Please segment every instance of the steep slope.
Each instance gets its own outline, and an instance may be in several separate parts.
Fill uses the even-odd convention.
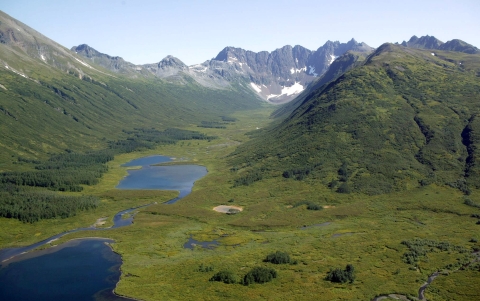
[[[367,52],[360,52],[348,51],[336,59],[330,66],[324,74],[314,81],[297,97],[292,101],[282,106],[273,113],[272,116],[277,118],[286,117],[290,114],[307,99],[318,93],[318,90],[321,90],[325,88],[327,84],[341,76],[347,71],[362,63],[367,56]]]
[[[0,46],[0,128],[2,135],[0,142],[1,162],[15,160],[17,156],[32,158],[45,157],[47,153],[54,153],[68,149],[76,150],[105,147],[109,140],[127,137],[123,131],[135,128],[153,127],[164,129],[170,127],[181,127],[199,123],[204,120],[215,120],[236,110],[256,108],[261,104],[256,96],[246,85],[232,84],[229,89],[215,90],[205,88],[186,75],[177,83],[170,83],[153,76],[133,78],[103,68],[56,43],[27,26],[3,13],[0,13],[0,34],[2,38]],[[170,59],[156,66],[165,71],[176,60]],[[92,49],[84,49],[85,53],[93,53]]]
[[[368,57],[364,64],[349,71],[326,86],[311,93],[297,109],[279,125],[255,134],[256,138],[251,143],[241,147],[232,157],[232,164],[239,169],[239,181],[257,175],[256,179],[272,176],[301,179],[307,176],[313,180],[320,181],[340,192],[358,191],[370,194],[384,193],[434,183],[451,185],[468,192],[467,184],[479,187],[478,166],[475,160],[478,142],[478,119],[480,95],[480,56],[456,52],[437,51],[438,55],[432,56],[429,50],[413,49],[385,43]]]
[[[301,46],[285,46],[271,52],[263,51],[257,53],[234,47],[226,47],[213,59],[200,64],[187,66],[177,58],[170,56],[165,58],[157,64],[136,65],[126,62],[122,58],[110,56],[99,52],[87,45],[80,45],[71,49],[93,62],[113,71],[122,73],[132,77],[150,77],[154,76],[170,82],[183,83],[185,75],[190,77],[201,85],[209,88],[222,89],[228,88],[233,84],[248,82],[251,89],[264,99],[272,103],[284,103],[290,101],[303,91],[308,84],[326,72],[335,59],[348,51],[353,51],[359,53],[369,53],[374,49],[363,43],[358,43],[353,39],[347,43],[334,42],[328,41],[314,52]]]

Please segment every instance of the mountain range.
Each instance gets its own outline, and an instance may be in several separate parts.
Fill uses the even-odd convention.
[[[86,58],[91,62],[102,66],[114,72],[125,74],[132,77],[151,75],[168,80],[177,82],[181,80],[182,75],[187,75],[203,86],[211,88],[224,88],[230,86],[232,82],[244,82],[263,99],[272,103],[285,103],[295,98],[309,84],[327,71],[336,58],[347,52],[364,53],[369,53],[374,49],[364,43],[358,43],[353,39],[346,43],[328,41],[314,52],[299,45],[292,47],[288,45],[270,52],[264,51],[258,53],[234,47],[227,47],[220,51],[216,57],[203,63],[190,66],[185,65],[181,60],[172,56],[168,56],[155,64],[135,65],[125,61],[119,57],[114,57],[100,52],[85,44],[74,47],[71,50]]]

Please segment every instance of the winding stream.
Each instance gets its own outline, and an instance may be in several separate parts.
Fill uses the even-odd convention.
[[[97,228],[93,225],[89,227],[76,229],[58,234],[28,246],[15,248],[0,249],[0,300],[30,300],[34,301],[43,300],[111,300],[120,301],[133,299],[121,297],[114,294],[113,290],[120,278],[121,256],[113,252],[109,245],[114,240],[103,238],[88,238],[72,240],[57,246],[38,251],[31,251],[41,246],[52,242],[70,233],[89,230],[105,230],[128,226],[133,223],[133,211],[153,204],[147,204],[138,207],[122,210],[113,216],[113,226],[106,228]],[[151,156],[130,161],[122,166],[142,166],[138,170],[128,170],[129,175],[123,179],[116,188],[123,189],[151,189],[174,190],[179,191],[179,196],[163,204],[173,204],[190,193],[195,181],[206,175],[207,171],[204,166],[192,165],[150,166],[154,164],[171,161],[171,158],[163,156]],[[127,218],[122,218],[126,214],[132,214]]]
[[[418,293],[418,300],[421,301],[425,301],[428,299],[426,299],[424,294],[427,287],[432,283],[434,279],[440,275],[440,273],[438,272],[434,272],[434,273],[430,275],[425,283],[419,288]],[[409,300],[406,295],[396,294],[390,294],[388,295],[381,295],[376,297],[371,301],[376,301],[385,300],[390,298],[400,300],[404,300],[408,301]]]
[[[441,274],[438,271],[433,273],[428,277],[426,282],[419,288],[418,293],[418,300],[421,301],[428,301],[425,297],[425,291],[430,284]],[[390,298],[399,300],[403,300],[407,301],[409,300],[406,295],[396,294],[384,294],[386,295],[381,295],[374,298],[372,301],[376,301],[385,300]],[[480,261],[480,251],[476,251],[471,254],[475,256],[474,257],[470,262],[462,266],[455,270],[454,271],[465,268],[476,262]]]

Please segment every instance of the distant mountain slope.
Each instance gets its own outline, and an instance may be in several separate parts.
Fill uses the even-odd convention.
[[[404,41],[400,45],[411,48],[426,49],[438,50],[451,51],[462,52],[471,54],[480,53],[480,50],[476,47],[458,39],[451,40],[445,43],[439,40],[432,36],[427,35],[419,38],[416,36],[412,36],[408,42]]]
[[[169,55],[157,64],[133,65],[118,57],[113,57],[99,52],[87,45],[73,46],[72,50],[107,69],[134,77],[141,76],[155,76],[171,82],[183,82],[183,75],[187,75],[205,87],[221,89],[228,87],[233,83],[248,82],[250,88],[262,98],[273,103],[282,103],[290,101],[305,89],[307,85],[317,77],[323,75],[336,58],[348,51],[353,51],[361,53],[369,53],[374,49],[363,43],[358,43],[353,39],[347,43],[334,42],[328,41],[314,52],[298,45],[294,47],[286,46],[271,52],[264,51],[256,53],[239,48],[226,47],[213,59],[197,65],[187,66],[177,58]]]
[[[186,75],[180,75],[181,80],[174,83],[160,80],[153,76],[139,76],[135,78],[122,74],[121,69],[129,64],[120,59],[101,55],[92,49],[86,47],[78,50],[95,57],[103,63],[117,60],[120,71],[115,73],[67,49],[0,11],[0,130],[2,134],[0,141],[0,163],[13,160],[18,156],[29,158],[45,157],[47,153],[54,153],[68,149],[78,150],[105,147],[108,141],[126,137],[124,130],[145,127],[163,129],[170,127],[182,127],[199,123],[204,120],[217,120],[222,116],[238,110],[258,108],[262,104],[257,96],[243,83],[235,83],[222,90],[205,88]],[[170,62],[166,61],[156,66],[160,69],[167,70],[176,60],[169,58]]]
[[[239,184],[244,179],[259,179],[266,176],[272,176],[320,181],[340,192],[355,191],[374,194],[406,189],[432,183],[452,185],[468,192],[467,185],[480,187],[479,169],[476,157],[480,144],[478,115],[480,111],[480,55],[457,52],[436,51],[433,57],[430,50],[414,49],[392,44],[384,44],[368,57],[364,63],[348,71],[333,82],[310,93],[292,114],[275,127],[262,130],[254,134],[255,139],[240,148],[232,156],[232,165],[238,169]]]

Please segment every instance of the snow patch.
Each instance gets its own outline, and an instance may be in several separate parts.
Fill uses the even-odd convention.
[[[281,94],[283,95],[287,95],[287,96],[300,93],[301,92],[305,89],[304,88],[300,83],[295,82],[294,85],[293,85],[289,87],[283,87],[282,90]]]
[[[29,78],[24,74],[22,73],[15,70],[16,69],[11,68],[7,65],[5,65],[5,68],[25,78]]]
[[[300,73],[303,71],[306,71],[306,67],[298,69],[296,69],[292,67],[290,70],[291,74]]]
[[[431,55],[434,56],[435,56],[435,53],[432,52]]]
[[[295,59],[297,64],[298,64],[298,58]]]
[[[275,98],[280,96],[282,95],[269,94],[271,95],[267,95],[267,100],[272,99],[270,98]]]
[[[261,86],[254,84],[256,83],[251,82],[250,84],[253,89],[258,93],[262,92],[261,91]]]
[[[267,96],[267,100],[271,99],[272,98],[276,98],[282,96],[288,96],[301,93],[304,89],[304,88],[300,83],[296,82],[293,85],[289,87],[282,87],[281,94],[275,95],[277,94],[271,94]]]
[[[41,58],[43,61],[47,61],[46,60],[43,54],[41,54]]]
[[[95,69],[86,63],[74,57],[75,59],[76,60],[82,64],[83,65],[89,68],[93,69]]]
[[[309,66],[310,70],[309,69],[309,74],[314,75],[312,76],[317,77],[318,75],[319,74],[315,73],[315,67],[311,66]]]
[[[333,63],[337,57],[333,55],[330,55],[331,58],[328,64],[329,65]]]

